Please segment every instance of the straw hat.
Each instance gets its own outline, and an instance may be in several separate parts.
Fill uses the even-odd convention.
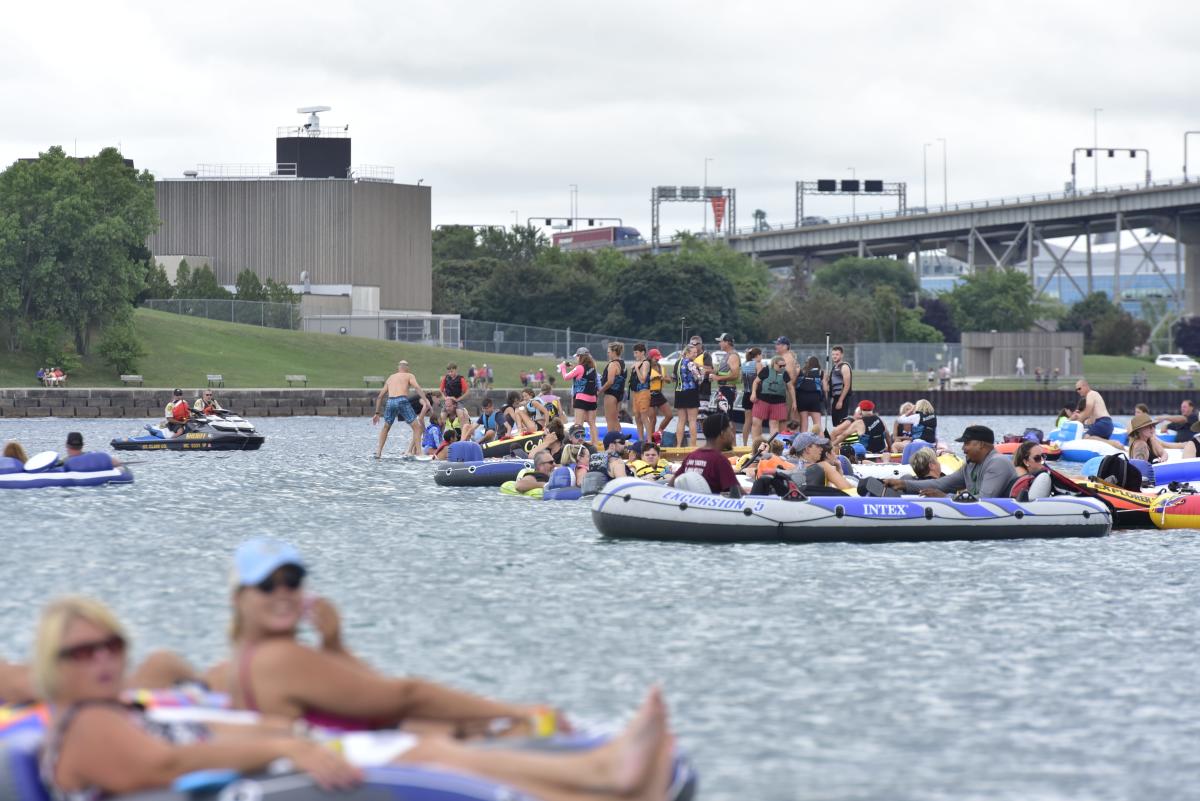
[[[1148,414],[1140,413],[1132,417],[1129,426],[1128,433],[1132,434],[1144,428],[1154,426],[1154,421]]]

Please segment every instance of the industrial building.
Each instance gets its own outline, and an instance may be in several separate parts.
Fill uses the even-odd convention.
[[[413,318],[437,320],[432,314],[431,188],[394,182],[391,168],[352,165],[349,126],[323,127],[318,115],[329,107],[309,107],[299,110],[310,115],[304,125],[278,129],[275,163],[260,165],[199,165],[179,178],[160,178],[155,185],[155,202],[162,224],[147,246],[173,279],[182,259],[194,267],[209,264],[219,283],[232,288],[239,273],[250,268],[262,280],[275,279],[302,294],[302,312],[308,328],[356,333],[370,329],[372,336],[410,340],[443,339],[430,325],[413,325]],[[333,322],[336,317],[375,319],[372,325]],[[321,317],[331,318],[328,323],[308,324]]]

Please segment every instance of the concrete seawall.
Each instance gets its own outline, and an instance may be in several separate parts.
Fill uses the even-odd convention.
[[[95,388],[37,388],[0,389],[0,418],[31,417],[102,418],[161,418],[164,406],[171,398],[171,389]],[[1054,416],[1061,407],[1075,405],[1077,395],[1070,389],[1049,390],[963,390],[941,391],[910,390],[856,391],[853,400],[872,399],[885,419],[895,414],[902,403],[926,396],[940,415],[1017,415]],[[248,418],[283,416],[371,416],[378,389],[349,388],[285,389],[215,389],[218,402]],[[1111,412],[1119,417],[1132,415],[1135,403],[1146,403],[1154,413],[1173,412],[1184,398],[1200,398],[1200,391],[1174,390],[1147,391],[1124,389],[1102,391]],[[500,407],[508,391],[495,389],[487,393],[474,389],[467,398],[468,412],[477,415],[479,403],[486,393]],[[565,399],[568,393],[560,389],[556,394]],[[191,400],[197,395],[193,390],[186,397]]]
[[[172,397],[172,389],[98,388],[39,388],[0,388],[0,418],[31,417],[102,418],[161,418],[166,404]],[[290,416],[371,416],[379,389],[347,388],[302,389],[218,389],[213,390],[219,403],[247,418]],[[485,393],[474,389],[467,398],[468,410],[474,414]],[[488,394],[499,407],[504,401],[507,391],[493,390]],[[198,395],[193,389],[184,395],[191,402]]]

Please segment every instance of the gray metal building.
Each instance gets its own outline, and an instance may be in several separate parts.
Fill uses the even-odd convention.
[[[300,288],[304,271],[314,294],[350,295],[356,309],[429,311],[431,307],[431,188],[367,180],[282,178],[239,178],[188,178],[156,181],[155,198],[162,225],[147,243],[151,251],[165,263],[177,265],[179,256],[188,258],[190,264],[209,263],[221,284],[232,285],[238,273],[249,267],[263,280],[271,278]],[[369,290],[377,287],[377,297],[372,304]]]

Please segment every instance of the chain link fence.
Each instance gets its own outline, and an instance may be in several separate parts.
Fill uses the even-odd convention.
[[[143,307],[154,310],[208,319],[282,329],[297,330],[301,329],[301,315],[299,304],[217,299],[151,299],[143,301]]]

